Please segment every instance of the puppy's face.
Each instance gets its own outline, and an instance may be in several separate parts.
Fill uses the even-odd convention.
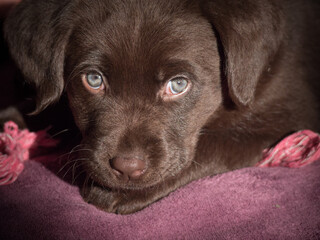
[[[251,105],[256,97],[258,82],[269,64],[276,55],[282,40],[282,19],[275,2],[250,0],[242,1],[224,0],[174,0],[170,1],[160,0],[94,0],[53,0],[49,1],[23,0],[7,18],[4,31],[13,57],[26,79],[35,86],[37,93],[37,113],[59,99],[62,93],[66,90],[75,120],[83,136],[82,151],[78,151],[78,162],[85,167],[88,176],[102,187],[98,189],[141,189],[154,186],[161,182],[169,183],[171,178],[176,180],[176,187],[200,176],[193,172],[185,171],[192,163],[195,153],[201,158],[217,144],[198,139],[203,127],[210,121],[210,130],[216,124],[217,128],[225,127],[225,106],[230,103],[238,110]],[[188,168],[199,165],[200,172],[208,167],[208,163],[197,163]],[[210,166],[217,159],[210,155]],[[190,178],[181,180],[185,174],[190,173]],[[235,115],[241,115],[240,111],[234,111]],[[246,129],[242,123],[238,129]],[[238,125],[234,119],[234,129]],[[214,117],[217,121],[211,121]]]
[[[163,4],[152,4],[148,6],[135,6],[135,8],[111,8],[107,3],[102,10],[96,9],[95,14],[82,14],[71,35],[66,52],[65,82],[70,105],[77,124],[83,136],[82,149],[79,158],[84,160],[87,174],[101,186],[118,189],[140,189],[155,185],[164,180],[176,176],[185,168],[192,163],[196,149],[198,137],[202,128],[222,102],[219,71],[219,58],[215,36],[208,21],[201,17],[196,11],[175,9]]]

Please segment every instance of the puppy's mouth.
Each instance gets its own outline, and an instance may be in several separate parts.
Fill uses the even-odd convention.
[[[133,158],[115,158],[110,160],[109,163],[101,163],[89,162],[87,166],[84,166],[87,177],[94,185],[103,189],[120,190],[141,190],[153,187],[165,181],[178,175],[182,170],[188,166],[188,161],[182,160],[186,158],[180,156],[180,158],[177,156],[180,160],[177,161],[177,158],[171,158],[166,161],[162,159],[155,162],[160,163],[155,166],[148,161],[145,161]]]

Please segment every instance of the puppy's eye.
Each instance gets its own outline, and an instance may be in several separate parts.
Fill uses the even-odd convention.
[[[168,83],[168,87],[171,93],[175,95],[182,93],[187,89],[188,85],[188,81],[186,79],[182,78],[176,78],[174,79],[169,81]]]
[[[175,78],[174,78],[169,81],[168,82],[165,89],[165,97],[175,97],[181,95],[186,92],[189,88],[189,82],[186,78],[182,77],[177,77]]]
[[[90,91],[94,93],[95,93],[103,89],[104,89],[104,84],[103,77],[101,74],[93,72],[94,73],[88,73],[83,75],[82,78],[83,83],[86,88]]]
[[[86,75],[86,79],[89,86],[94,89],[99,89],[103,83],[103,79],[101,75],[99,74],[94,73],[90,73]]]

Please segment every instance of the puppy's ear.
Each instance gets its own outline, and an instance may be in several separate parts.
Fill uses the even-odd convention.
[[[276,4],[277,1],[267,0],[203,0],[201,4],[202,11],[205,16],[210,22],[215,32],[220,43],[220,51],[222,59],[222,67],[223,73],[227,79],[229,94],[233,101],[239,106],[247,106],[254,98],[257,85],[262,74],[266,69],[278,50],[281,43],[281,30],[282,26],[281,17],[281,11]]]
[[[10,49],[11,55],[21,70],[26,80],[36,87],[37,95],[37,106],[36,113],[41,111],[51,103],[57,101],[63,92],[64,86],[63,74],[65,50],[71,30],[71,24],[68,18],[67,10],[69,1],[63,0],[40,1],[34,0],[26,0],[18,4],[9,15],[5,22],[4,29],[5,37]]]

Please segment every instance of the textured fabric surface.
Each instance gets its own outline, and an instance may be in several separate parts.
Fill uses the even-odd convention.
[[[107,213],[99,210],[83,201],[79,193],[78,188],[65,182],[44,167],[39,163],[30,161],[25,163],[25,169],[14,184],[0,187],[0,239],[151,239],[320,239],[320,161],[316,161],[310,165],[295,169],[279,167],[267,168],[247,168],[199,180],[179,189],[168,196],[141,211],[131,215],[124,216]]]

